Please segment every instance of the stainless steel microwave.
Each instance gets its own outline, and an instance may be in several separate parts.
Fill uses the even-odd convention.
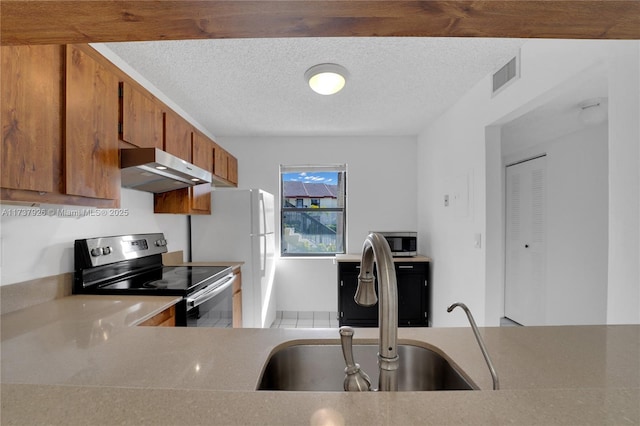
[[[390,247],[393,257],[411,257],[417,255],[417,232],[407,231],[401,231],[387,232],[375,231],[377,232],[385,237]]]

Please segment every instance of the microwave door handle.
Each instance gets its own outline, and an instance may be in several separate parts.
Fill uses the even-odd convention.
[[[226,281],[214,289],[209,291],[204,290],[202,293],[194,295],[196,297],[187,297],[187,307],[192,308],[196,307],[210,300],[225,290],[234,283],[236,279],[236,275],[230,275],[225,277]]]

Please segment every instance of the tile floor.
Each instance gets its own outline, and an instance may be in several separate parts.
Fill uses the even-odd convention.
[[[322,312],[294,311],[276,311],[276,319],[270,328],[338,328],[337,312],[330,312],[326,311]]]
[[[502,317],[500,320],[500,326],[503,327],[520,326],[522,325],[505,317]]]
[[[275,320],[270,328],[338,328],[337,312],[316,312],[294,311],[277,311]],[[507,318],[503,317],[500,321],[500,327],[521,326],[521,325]]]

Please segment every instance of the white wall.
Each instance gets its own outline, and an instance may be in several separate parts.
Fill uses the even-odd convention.
[[[609,67],[609,202],[609,262],[607,322],[611,324],[626,323],[640,323],[640,228],[638,224],[640,217],[640,41],[616,43],[611,50],[608,61]]]
[[[186,216],[153,214],[153,194],[122,188],[121,209],[115,209],[116,213],[125,214],[121,216],[109,216],[109,209],[101,209],[85,208],[90,211],[106,213],[106,216],[65,217],[56,214],[52,215],[26,217],[13,215],[32,208],[15,205],[4,204],[0,205],[0,242],[1,246],[0,263],[0,283],[4,285],[73,271],[73,245],[75,239],[133,233],[145,233],[164,232],[168,242],[168,251],[183,250],[188,254],[187,223]],[[53,205],[43,205],[34,209],[71,212],[86,209],[82,207]]]
[[[418,136],[418,213],[421,251],[429,253],[433,258],[433,320],[435,326],[466,325],[464,315],[445,314],[446,304],[459,300],[468,303],[480,324],[497,325],[502,312],[502,284],[494,280],[501,277],[499,263],[501,244],[495,240],[497,219],[502,215],[502,206],[499,202],[502,189],[500,171],[485,169],[485,164],[500,164],[500,148],[494,139],[497,132],[490,126],[499,126],[550,100],[558,87],[598,64],[606,64],[610,80],[617,78],[619,89],[610,87],[609,143],[613,145],[609,152],[610,188],[609,211],[609,245],[608,322],[618,321],[611,317],[612,309],[618,310],[623,322],[637,322],[640,308],[638,269],[638,238],[640,231],[638,208],[640,158],[638,154],[638,41],[531,40],[524,45],[521,52],[521,78],[494,98],[490,98],[490,80],[488,76],[471,90],[456,104]],[[473,175],[469,198],[471,205],[468,216],[462,217],[443,205],[442,197],[451,191],[451,183],[465,175]],[[482,232],[484,244],[481,249],[473,249],[473,235]],[[625,71],[618,68],[624,63]],[[612,262],[614,252],[617,260]]]
[[[347,252],[359,253],[368,232],[372,230],[415,230],[417,226],[416,191],[416,139],[412,137],[377,137],[219,137],[217,141],[230,150],[239,160],[239,180],[241,188],[262,188],[279,196],[279,165],[347,163]],[[303,258],[279,258],[275,277],[277,310],[335,311],[337,307],[337,270],[332,258],[315,259]],[[276,213],[279,218],[279,208]]]

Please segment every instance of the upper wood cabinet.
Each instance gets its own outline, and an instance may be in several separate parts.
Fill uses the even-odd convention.
[[[118,94],[118,78],[102,64],[74,46],[68,46],[66,54],[67,76],[66,86],[65,179],[66,193],[86,197],[118,200],[120,196],[120,176],[118,130],[118,113],[119,109]]]
[[[120,82],[120,115],[121,131],[120,136],[122,140],[138,147],[158,148],[163,150],[163,111],[160,104],[142,90],[128,81]]]
[[[227,187],[232,186],[237,186],[238,182],[238,162],[236,158],[230,154],[223,148],[217,144],[213,142],[214,158],[213,178],[216,186],[223,186]]]
[[[0,172],[2,188],[46,192],[58,192],[61,184],[62,130],[63,95],[62,91],[64,75],[64,48],[60,46],[1,46],[0,50],[1,64],[0,74],[1,82],[0,90],[2,133],[2,165]]]
[[[193,131],[192,148],[192,161],[195,165],[204,169],[210,172],[213,172],[213,144],[206,136],[202,135],[199,132]]]
[[[216,144],[213,144],[214,160],[214,165],[213,174],[217,177],[226,180],[228,175],[228,154],[223,148]]]
[[[192,162],[192,148],[191,144],[193,127],[184,119],[176,113],[170,111],[164,113],[164,150],[169,153],[189,162]]]
[[[228,180],[233,186],[237,186],[238,182],[238,159],[230,154],[228,156],[228,167],[227,174]]]
[[[113,75],[108,62],[88,46],[3,46],[1,52],[2,97],[1,112],[3,126],[2,141],[2,165],[0,197],[3,201],[80,205],[99,207],[118,207],[120,190],[117,127],[118,104],[117,99],[117,79]]]
[[[204,169],[210,172],[213,170],[213,154],[212,143],[209,139],[197,132],[193,132],[192,147],[192,160],[195,165]],[[195,211],[207,214],[211,214],[211,184],[204,184],[193,187],[190,192],[191,202],[191,208]]]
[[[216,186],[237,186],[237,160],[221,147],[198,131],[188,122],[88,45],[52,45],[30,46],[0,46],[0,116],[2,124],[2,142],[0,176],[0,200],[11,202],[79,205],[106,208],[119,207],[120,191],[119,148],[152,147],[161,149],[212,172]],[[154,208],[157,212],[194,214],[211,212],[210,193],[211,185],[207,184],[156,196]]]

